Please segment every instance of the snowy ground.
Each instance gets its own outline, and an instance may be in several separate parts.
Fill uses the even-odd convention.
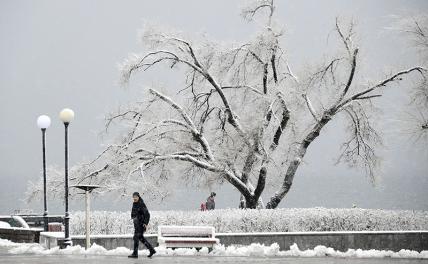
[[[322,246],[318,246],[312,250],[301,250],[295,245],[291,246],[289,250],[285,251],[280,251],[277,244],[266,246],[258,244],[251,244],[253,245],[237,247],[233,246],[225,247],[221,245],[215,247],[213,251],[209,253],[207,247],[198,252],[194,249],[180,249],[174,250],[157,247],[158,254],[150,263],[193,263],[197,261],[204,263],[248,263],[248,261],[259,263],[282,263],[285,261],[288,263],[410,263],[428,263],[428,251],[419,252],[406,250],[402,250],[398,252],[373,250],[349,250],[346,252],[335,251],[334,249]],[[0,239],[0,263],[83,263],[101,263],[105,264],[112,263],[142,263],[134,260],[129,260],[125,257],[131,253],[129,249],[121,247],[112,250],[108,250],[95,244],[90,249],[86,250],[79,246],[68,247],[67,249],[61,250],[57,248],[49,249],[45,249],[38,244],[32,243],[14,243],[8,240]],[[141,250],[140,257],[148,254],[147,250]]]

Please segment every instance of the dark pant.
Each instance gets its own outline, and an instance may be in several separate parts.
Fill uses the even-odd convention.
[[[139,242],[141,241],[145,246],[145,247],[151,251],[155,250],[154,249],[152,245],[148,242],[144,236],[144,232],[145,231],[136,229],[134,233],[134,238],[133,236],[134,244],[134,250],[133,254],[137,255],[138,253]]]

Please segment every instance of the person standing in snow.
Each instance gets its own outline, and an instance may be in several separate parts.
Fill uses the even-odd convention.
[[[133,202],[131,214],[132,219],[134,224],[134,236],[133,238],[134,242],[134,246],[133,253],[127,257],[132,258],[138,258],[138,252],[139,242],[141,241],[151,253],[148,256],[149,258],[153,256],[156,252],[151,244],[146,240],[144,236],[144,232],[145,232],[150,219],[150,214],[143,200],[138,192],[133,192]]]
[[[215,202],[214,198],[216,195],[215,191],[214,193],[213,191],[207,199],[206,206],[206,210],[214,210],[215,208]]]

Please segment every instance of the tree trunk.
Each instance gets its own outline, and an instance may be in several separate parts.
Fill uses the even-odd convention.
[[[293,182],[294,177],[299,166],[309,146],[319,135],[321,130],[331,119],[331,117],[336,113],[336,108],[332,108],[325,112],[320,120],[306,136],[303,141],[302,141],[295,157],[288,167],[281,187],[271,198],[265,207],[268,209],[275,209],[286,195],[290,189]]]
[[[241,209],[262,209],[264,208],[264,204],[261,198],[260,198],[257,200],[253,195],[251,198],[247,199],[241,194],[240,198],[239,207]]]
[[[248,199],[247,198],[245,202],[247,203],[245,205],[247,209],[256,209],[258,204],[258,200],[257,200],[252,196],[252,197]]]

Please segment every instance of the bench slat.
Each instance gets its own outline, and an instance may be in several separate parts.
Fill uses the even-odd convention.
[[[202,247],[204,246],[211,247],[215,244],[219,243],[219,239],[215,239],[215,230],[213,227],[205,226],[158,226],[158,239],[159,245],[162,245],[166,247]]]
[[[172,242],[189,242],[193,241],[204,242],[217,242],[218,240],[218,238],[213,238],[197,239],[190,237],[181,237],[177,238],[163,238],[158,241],[161,242],[167,242],[165,243]]]

